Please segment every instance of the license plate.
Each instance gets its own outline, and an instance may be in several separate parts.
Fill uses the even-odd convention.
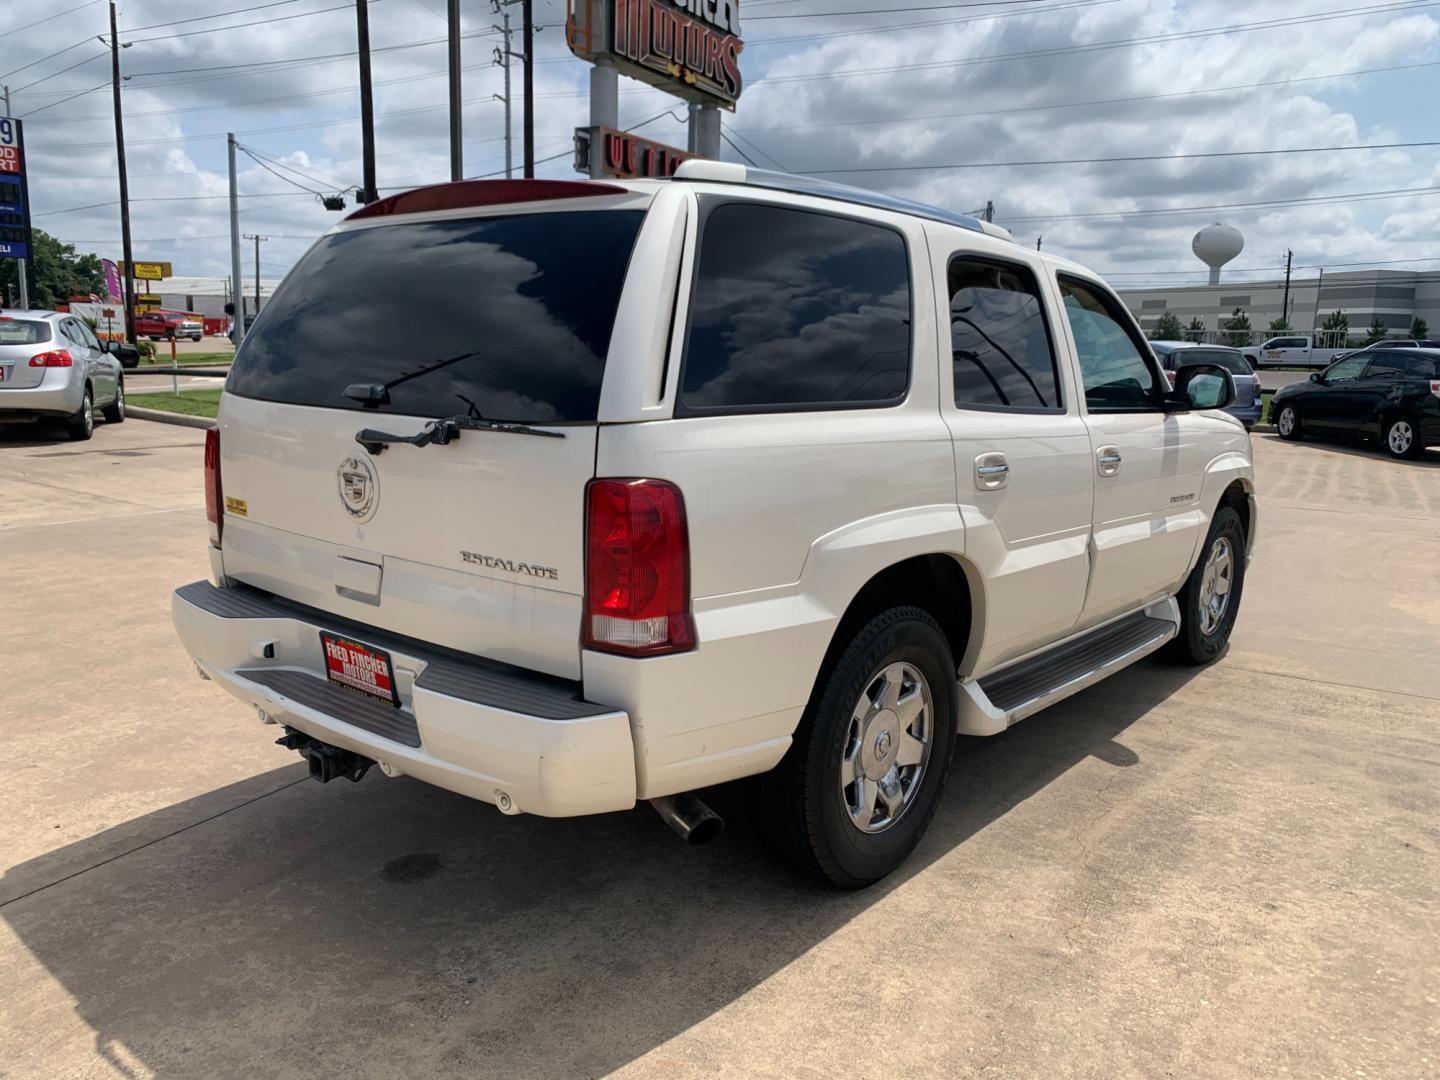
[[[398,707],[399,703],[390,656],[386,652],[355,641],[322,631],[320,635],[329,681],[333,684],[357,691],[373,698]]]

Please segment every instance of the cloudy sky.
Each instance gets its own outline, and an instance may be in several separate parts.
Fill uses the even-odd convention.
[[[742,0],[745,90],[737,113],[724,119],[740,150],[765,167],[816,174],[968,211],[994,200],[997,218],[1023,241],[1076,258],[1125,285],[1203,281],[1188,244],[1198,227],[1222,219],[1244,230],[1247,248],[1234,264],[1236,279],[1271,277],[1291,247],[1297,266],[1379,265],[1392,269],[1440,269],[1440,146],[1097,163],[1092,160],[1433,141],[1440,2],[1335,0],[972,0]],[[127,148],[136,259],[172,260],[177,274],[222,276],[228,268],[225,134],[305,175],[288,175],[313,190],[339,190],[360,181],[353,2],[349,0],[123,0],[121,18]],[[93,39],[109,30],[105,0],[39,0],[0,12],[0,81],[12,88],[12,114],[25,118],[34,224],[83,249],[120,257],[108,51]],[[448,178],[444,0],[370,0],[379,180],[383,192]],[[564,0],[537,0],[536,144],[540,176],[570,177],[571,129],[587,120],[586,67],[563,44]],[[489,175],[504,169],[502,86],[490,0],[463,0],[466,175]],[[335,218],[304,192],[241,156],[242,229],[271,237],[262,250],[264,277],[279,276]],[[622,78],[621,124],[683,148],[682,103]],[[520,132],[519,67],[514,71],[516,159]]]

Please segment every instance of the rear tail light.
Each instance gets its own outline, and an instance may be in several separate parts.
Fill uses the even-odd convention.
[[[223,502],[221,477],[219,432],[214,427],[206,430],[204,457],[204,469],[206,504],[206,513],[210,526],[210,541],[213,546],[220,547],[223,527]]]
[[[72,355],[66,350],[60,349],[37,354],[31,357],[29,361],[29,367],[71,367],[73,363]]]
[[[683,498],[678,488],[669,482],[649,479],[596,479],[588,485],[586,499],[586,602],[582,638],[585,648],[631,656],[651,656],[690,650],[697,644],[690,604],[688,532]]]

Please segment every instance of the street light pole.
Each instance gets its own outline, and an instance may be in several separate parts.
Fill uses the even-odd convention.
[[[451,181],[463,180],[463,142],[461,64],[461,25],[459,5],[460,0],[448,0],[447,8],[448,24],[449,96],[450,128],[450,161]]]
[[[260,242],[269,240],[269,237],[256,234],[246,234],[245,239],[253,240],[255,252],[255,276],[254,280],[255,290],[255,312],[258,317],[260,309],[261,292],[260,279]]]
[[[136,344],[133,252],[132,248],[121,92],[120,47],[118,40],[117,13],[115,0],[109,0],[110,43],[112,58],[112,89],[119,189],[123,257],[125,269],[124,296],[126,341]]]
[[[533,179],[535,170],[534,129],[533,55],[534,43],[533,0],[523,0],[522,5],[523,20],[522,31],[523,71],[523,95],[525,103],[523,132],[524,175],[525,179]]]
[[[356,0],[357,18],[357,47],[358,51],[362,139],[363,184],[362,201],[368,203],[378,198],[375,159],[373,101],[368,13],[368,0]]]
[[[238,189],[236,161],[236,144],[234,134],[230,132],[227,136],[228,143],[229,201],[231,257],[231,277],[230,286],[231,302],[234,309],[234,331],[233,342],[238,349],[245,332],[244,303],[242,289],[240,244],[241,238],[239,222]]]

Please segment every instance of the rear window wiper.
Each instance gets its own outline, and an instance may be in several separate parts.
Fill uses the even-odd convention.
[[[479,430],[553,438],[565,438],[565,432],[540,429],[526,424],[488,420],[466,415],[434,419],[414,435],[406,436],[365,428],[356,433],[355,440],[370,453],[378,455],[390,444],[405,444],[421,447],[433,444],[446,445],[458,439],[463,430]]]

